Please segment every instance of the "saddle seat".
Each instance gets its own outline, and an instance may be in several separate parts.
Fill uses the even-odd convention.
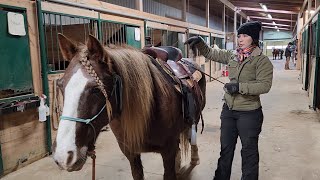
[[[170,70],[177,78],[182,79],[189,77],[191,73],[189,70],[189,68],[184,65],[180,62],[179,62],[182,58],[182,54],[181,50],[175,47],[171,46],[161,46],[159,47],[146,47],[141,51],[144,53],[149,55],[155,59],[160,59],[165,62],[163,63],[161,62],[164,66]]]
[[[142,52],[152,57],[151,60],[154,65],[155,65],[174,87],[176,91],[182,95],[183,111],[184,116],[186,123],[190,125],[198,123],[200,116],[201,110],[198,108],[201,107],[203,103],[203,99],[202,92],[198,83],[198,82],[202,77],[202,73],[200,72],[200,68],[196,63],[191,60],[187,59],[183,59],[181,51],[177,48],[169,46],[162,46],[160,47],[145,47]]]

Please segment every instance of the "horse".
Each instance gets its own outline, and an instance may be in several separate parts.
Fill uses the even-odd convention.
[[[165,76],[151,61],[151,57],[132,47],[118,46],[103,47],[97,39],[91,35],[85,44],[74,42],[60,33],[58,36],[59,44],[63,58],[70,62],[63,77],[56,82],[63,95],[63,109],[56,138],[52,146],[53,158],[56,163],[61,169],[69,171],[79,171],[85,164],[88,154],[94,150],[96,140],[102,128],[109,125],[116,138],[121,151],[127,158],[130,164],[133,180],[144,180],[143,168],[141,160],[141,152],[153,152],[160,153],[163,159],[164,173],[164,180],[173,180],[177,178],[176,171],[177,164],[175,160],[180,154],[180,146],[182,152],[188,149],[188,131],[190,127],[184,120],[182,109],[182,96]],[[203,99],[196,110],[196,118],[200,118],[200,114],[205,105],[205,97],[206,81],[204,75],[198,82]],[[197,147],[195,147],[196,154],[192,155],[197,160],[198,156]]]
[[[276,60],[278,56],[279,60],[280,58],[279,53],[280,55],[280,50],[278,49],[273,49],[272,53],[273,55],[273,60]]]

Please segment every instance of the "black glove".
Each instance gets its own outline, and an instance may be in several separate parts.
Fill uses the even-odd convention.
[[[224,87],[225,92],[226,92],[232,95],[238,93],[239,91],[239,83],[226,83]]]
[[[183,44],[188,44],[194,53],[195,55],[196,46],[197,44],[202,43],[206,45],[205,41],[204,40],[201,36],[194,36],[190,38]]]

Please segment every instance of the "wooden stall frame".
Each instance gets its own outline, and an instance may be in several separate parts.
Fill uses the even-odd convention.
[[[144,25],[144,21],[142,20],[129,18],[117,16],[115,15],[102,13],[98,13],[100,14],[99,20],[108,21],[116,23],[123,23],[123,24],[136,26],[140,28],[141,43],[141,47],[143,47],[145,43]]]
[[[223,31],[216,30],[205,27],[178,20],[176,20],[148,13],[133,9],[120,6],[109,3],[103,2],[96,0],[63,0],[65,1],[57,0],[48,0],[51,2],[62,3],[72,5],[77,5],[81,7],[90,9],[98,11],[105,11],[111,13],[109,14],[114,14],[120,16],[124,16],[132,18],[141,19],[165,24],[184,28],[191,28],[210,33],[211,32],[220,35],[224,35]]]

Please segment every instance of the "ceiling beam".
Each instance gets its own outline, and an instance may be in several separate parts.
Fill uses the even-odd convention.
[[[236,9],[238,8],[234,6],[230,1],[226,0],[218,0],[228,7],[234,11],[238,10]],[[247,19],[247,15],[243,12],[240,11],[239,13],[243,18]]]
[[[300,12],[300,17],[298,18],[301,18],[303,14],[305,8],[308,1],[309,0],[304,0],[302,7],[301,6],[300,10],[299,14]]]
[[[263,25],[268,25],[277,26],[281,26],[290,27],[290,25],[283,24],[279,24],[275,23],[277,24],[270,23],[262,22]]]
[[[290,29],[286,28],[278,28],[267,26],[262,26],[262,28],[273,29],[287,30],[291,30]]]
[[[266,17],[251,16],[249,17],[252,19],[264,19],[272,21],[272,20],[277,21],[293,22],[296,22],[296,20],[282,19],[274,18],[270,19]]]
[[[298,14],[298,12],[290,11],[281,10],[277,10],[267,9],[269,10],[265,13],[275,13],[290,14]],[[254,11],[261,12],[265,12],[262,8],[258,8],[242,7],[238,7],[238,9],[248,11]]]

